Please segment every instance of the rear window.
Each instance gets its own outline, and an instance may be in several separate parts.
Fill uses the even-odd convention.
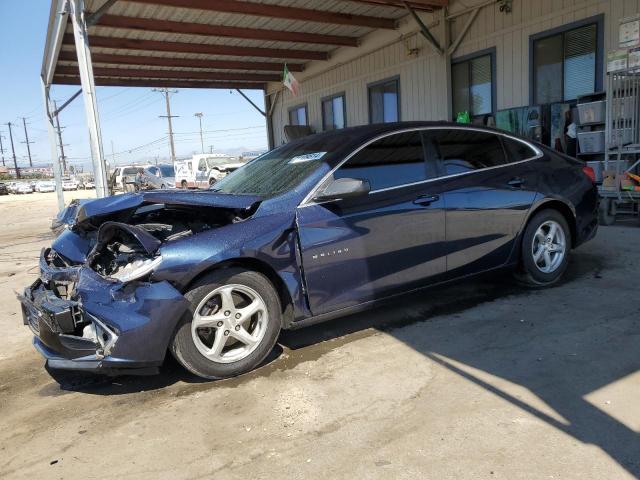
[[[510,162],[516,162],[525,160],[530,159],[536,156],[537,152],[525,143],[518,140],[507,137],[503,137],[503,143],[508,156]]]

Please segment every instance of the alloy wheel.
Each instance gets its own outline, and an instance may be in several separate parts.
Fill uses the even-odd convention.
[[[566,251],[566,237],[563,229],[561,225],[555,221],[550,220],[541,224],[534,235],[532,245],[532,252],[534,263],[539,270],[544,273],[552,273],[562,264]]]
[[[236,284],[229,284],[215,289],[203,298],[195,310],[191,324],[191,332],[193,341],[199,352],[211,361],[219,363],[230,363],[244,359],[256,349],[264,337],[267,328],[268,318],[267,306],[261,296],[254,290],[244,285]]]

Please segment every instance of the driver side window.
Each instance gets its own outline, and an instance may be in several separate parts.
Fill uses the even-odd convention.
[[[365,147],[334,172],[334,178],[354,178],[368,181],[372,191],[397,187],[426,180],[435,176],[435,172],[431,171],[425,160],[422,136],[419,131],[411,131],[387,136]]]
[[[207,166],[206,161],[205,159],[200,159],[198,167],[198,170],[202,171],[206,171],[207,170]]]

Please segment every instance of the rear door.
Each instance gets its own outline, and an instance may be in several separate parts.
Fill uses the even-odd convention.
[[[526,143],[495,133],[467,128],[430,129],[429,137],[433,153],[439,161],[443,181],[442,185],[446,209],[447,266],[448,276],[455,277],[469,274],[500,266],[506,263],[513,249],[515,241],[536,195],[537,176],[528,159],[536,157],[538,153]]]
[[[367,180],[372,188],[369,194],[359,197],[316,204],[312,202],[298,207],[297,218],[303,265],[311,311],[316,315],[355,305],[406,290],[445,273],[445,224],[444,201],[431,181],[437,176],[434,161],[425,161],[422,133],[418,131],[392,134],[374,142],[360,151],[334,172],[333,178],[357,178]]]

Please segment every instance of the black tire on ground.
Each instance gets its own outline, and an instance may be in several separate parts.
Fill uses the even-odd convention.
[[[261,364],[272,350],[277,340],[281,326],[281,308],[279,298],[269,279],[260,273],[239,268],[229,268],[215,271],[198,281],[184,296],[192,305],[179,322],[170,344],[170,350],[178,362],[190,372],[201,377],[211,379],[220,379],[236,376],[252,370]],[[195,310],[202,300],[211,292],[219,287],[231,284],[246,286],[258,293],[264,301],[268,315],[265,334],[256,348],[244,358],[231,363],[214,362],[200,353],[195,344],[191,332],[191,324]]]
[[[616,219],[617,207],[616,202],[609,198],[601,198],[598,210],[598,216],[599,224],[603,226],[609,226],[614,224]]]
[[[216,179],[212,178],[210,178],[209,181],[209,186],[211,186],[215,184],[216,183]]]
[[[186,180],[182,180],[181,184],[181,188],[183,189],[187,189],[187,184]]]
[[[529,221],[526,227],[522,238],[521,253],[521,261],[516,276],[517,280],[529,287],[547,287],[556,284],[561,278],[567,268],[572,242],[571,231],[564,216],[559,211],[552,209],[545,209],[534,215]],[[557,223],[563,231],[565,239],[565,253],[561,263],[551,272],[543,272],[537,265],[534,259],[532,248],[535,234],[541,225],[549,221],[553,221]]]

